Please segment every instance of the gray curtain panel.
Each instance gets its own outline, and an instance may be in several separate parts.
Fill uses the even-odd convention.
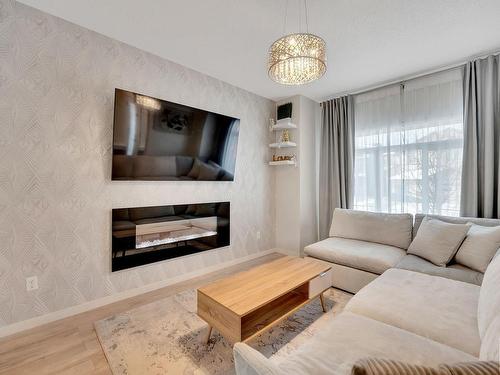
[[[354,157],[354,118],[353,101],[351,95],[326,101],[321,104],[322,108],[319,177],[319,230],[320,240],[328,237],[333,211],[336,207],[345,208],[351,208],[353,200],[353,179]]]
[[[499,188],[500,176],[499,170],[500,166],[499,160],[500,138],[500,63],[498,55],[466,63],[464,74],[464,145],[461,196],[461,216],[500,218],[500,192]]]

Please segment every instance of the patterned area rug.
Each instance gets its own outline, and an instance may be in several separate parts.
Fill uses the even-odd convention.
[[[235,374],[232,351],[232,344],[226,341],[215,329],[208,344],[202,343],[207,331],[207,324],[196,315],[196,290],[189,290],[161,300],[121,313],[95,323],[95,329],[112,371],[114,375],[123,374],[131,375],[140,374],[183,374],[204,375],[221,374],[226,375]],[[318,299],[305,306],[287,319],[247,343],[266,356],[288,356],[328,323],[337,314],[341,311],[352,295],[335,289],[331,289],[324,293],[328,312],[323,313]]]

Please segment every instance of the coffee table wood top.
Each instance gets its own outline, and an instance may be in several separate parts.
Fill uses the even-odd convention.
[[[293,289],[305,283],[331,268],[329,265],[310,258],[301,258],[287,256],[220,280],[198,289],[199,292],[205,295],[231,311],[241,317],[278,298]]]

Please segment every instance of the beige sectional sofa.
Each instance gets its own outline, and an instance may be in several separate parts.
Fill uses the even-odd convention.
[[[233,348],[237,375],[349,374],[354,363],[361,358],[378,357],[431,366],[446,363],[486,360],[499,361],[500,331],[500,256],[498,252],[484,273],[469,268],[453,259],[447,267],[439,267],[415,255],[407,255],[407,250],[423,219],[423,215],[417,215],[414,224],[412,215],[381,214],[346,210],[335,210],[329,238],[307,247],[305,254],[331,263],[333,270],[332,286],[356,293],[339,316],[335,317],[326,329],[315,336],[285,359],[267,358],[246,344],[239,343]],[[499,226],[500,220],[438,217],[442,221],[454,223],[475,223],[484,226]]]
[[[423,273],[393,268],[388,270],[354,296],[340,315],[333,319],[328,327],[284,359],[267,358],[246,344],[238,343],[234,348],[237,375],[255,375],[330,374],[339,375],[350,374],[353,364],[360,359],[370,357],[387,358],[417,364],[436,366],[442,363],[464,362],[482,360],[499,360],[500,331],[500,256],[496,256],[487,269],[482,286]]]
[[[355,293],[390,268],[397,268],[410,270],[480,285],[483,277],[482,273],[461,264],[454,260],[445,267],[439,267],[430,262],[415,255],[407,254],[407,250],[413,238],[416,234],[425,215],[417,214],[413,223],[413,216],[409,214],[388,214],[340,209],[336,209],[334,213],[329,238],[305,247],[304,252],[306,256],[317,258],[331,263],[333,270],[332,286]],[[463,218],[433,215],[427,216],[451,223],[473,223],[483,226],[500,226],[500,220],[493,219]]]

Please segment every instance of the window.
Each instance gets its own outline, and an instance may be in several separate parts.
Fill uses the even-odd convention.
[[[394,85],[355,96],[355,140],[354,209],[397,213],[402,212],[439,214],[458,216],[460,208],[460,186],[462,162],[463,127],[462,71],[457,69],[409,81],[401,85]]]

